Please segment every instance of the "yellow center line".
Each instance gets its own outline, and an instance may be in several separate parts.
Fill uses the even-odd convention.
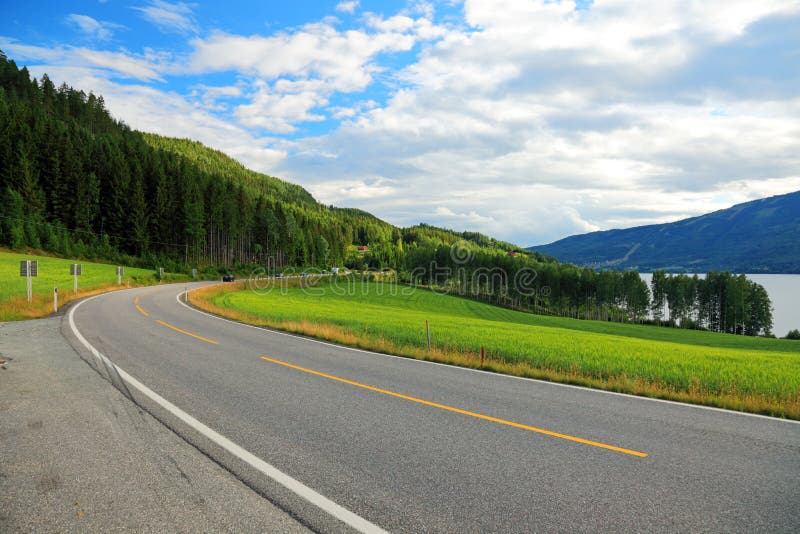
[[[209,339],[187,331],[181,329],[170,324],[160,320],[156,320],[157,323],[161,325],[191,337],[201,340],[210,344],[219,345],[219,342]]]
[[[264,356],[260,356],[262,360],[340,382],[361,388],[444,410],[497,423],[554,437],[643,458],[649,455],[646,453],[580,438],[506,420],[437,403],[364,384],[313,370]]]
[[[149,316],[149,313],[144,310],[139,304],[139,297],[135,297],[134,302],[135,306],[140,313],[145,317]]]

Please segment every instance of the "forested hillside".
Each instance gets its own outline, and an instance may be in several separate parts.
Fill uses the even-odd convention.
[[[373,267],[400,267],[403,243],[410,244],[422,236],[449,244],[461,238],[479,246],[512,250],[513,246],[476,233],[457,234],[428,226],[401,230],[361,210],[336,208],[320,204],[300,186],[248,170],[230,157],[192,140],[166,138],[133,130],[110,116],[101,97],[62,85],[57,89],[45,74],[41,81],[31,80],[27,70],[2,56],[0,62],[0,191],[2,195],[0,241],[13,248],[27,246],[73,255],[108,256],[118,252],[154,263],[206,264],[261,263],[269,259],[274,266],[342,264],[351,254],[350,245],[369,245],[365,260]]]
[[[597,232],[568,237],[550,244],[531,248],[567,262],[602,268],[631,268],[646,272],[663,269],[674,272],[704,272],[710,270],[752,273],[800,273],[800,191],[788,194],[756,200],[704,215],[671,223]]]
[[[317,202],[308,191],[297,185],[247,169],[241,164],[221,152],[210,148],[197,141],[186,139],[169,138],[150,133],[142,133],[143,138],[146,143],[155,149],[163,152],[177,155],[194,165],[198,169],[205,173],[224,178],[263,194],[276,197],[286,202],[311,206],[315,206]]]
[[[192,267],[303,268],[341,265],[360,270],[392,270],[400,281],[422,283],[471,298],[546,314],[620,321],[646,321],[650,307],[650,290],[635,272],[596,271],[558,262],[540,253],[523,251],[513,245],[475,232],[456,232],[421,224],[402,230],[363,211],[321,205],[302,187],[249,170],[227,156],[192,140],[172,139],[136,131],[111,117],[100,96],[53,84],[46,75],[38,81],[0,52],[0,247],[41,249],[70,257],[95,258],[186,272]]]
[[[3,56],[0,62],[0,170],[3,225],[0,231],[2,242],[14,248],[25,245],[68,254],[106,257],[115,252],[163,264],[170,262],[196,265],[262,261],[268,254],[276,266],[336,263],[343,261],[348,245],[373,243],[386,245],[401,242],[400,230],[366,213],[355,210],[337,210],[317,203],[308,192],[298,186],[246,170],[235,161],[196,142],[161,138],[135,131],[110,117],[102,98],[63,85],[57,89],[45,75],[40,82],[30,79],[28,72]],[[386,261],[396,259],[387,251]]]

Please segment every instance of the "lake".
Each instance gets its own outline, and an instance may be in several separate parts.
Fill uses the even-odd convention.
[[[800,275],[792,274],[746,274],[747,278],[763,286],[767,292],[773,304],[773,333],[779,337],[784,337],[791,329],[800,329]],[[649,286],[652,278],[652,273],[640,273],[642,278]]]

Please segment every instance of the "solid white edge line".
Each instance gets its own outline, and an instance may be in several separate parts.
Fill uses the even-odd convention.
[[[117,366],[95,348],[85,339],[77,328],[74,321],[74,313],[82,304],[103,295],[98,295],[77,303],[70,311],[68,317],[70,326],[75,336],[98,360],[115,369],[119,376],[127,385],[132,386],[180,420],[219,446],[284,487],[335,518],[360,532],[367,534],[387,533],[383,529],[339,505],[246,450],[242,447],[202,423],[162,397]]]
[[[177,302],[183,306],[197,313],[233,324],[259,330],[267,333],[286,336],[328,346],[376,356],[401,359],[407,361],[440,366],[463,371],[485,374],[495,377],[535,382],[535,383],[579,390],[586,392],[617,396],[625,398],[668,404],[673,406],[719,412],[725,414],[750,417],[785,423],[800,424],[798,420],[787,419],[758,414],[737,411],[721,408],[635,395],[624,393],[591,388],[577,385],[517,376],[458,366],[437,362],[376,352],[328,342],[308,337],[231,320],[223,317],[202,311],[181,301],[181,296],[199,287],[179,293],[176,297]]]

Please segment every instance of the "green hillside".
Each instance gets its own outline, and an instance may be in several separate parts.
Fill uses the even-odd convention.
[[[157,150],[177,155],[193,164],[197,169],[209,174],[221,176],[238,184],[285,202],[317,207],[317,203],[310,193],[300,186],[260,173],[247,169],[240,163],[221,152],[210,148],[197,141],[186,139],[169,138],[150,133],[142,133],[142,137],[147,144]]]

